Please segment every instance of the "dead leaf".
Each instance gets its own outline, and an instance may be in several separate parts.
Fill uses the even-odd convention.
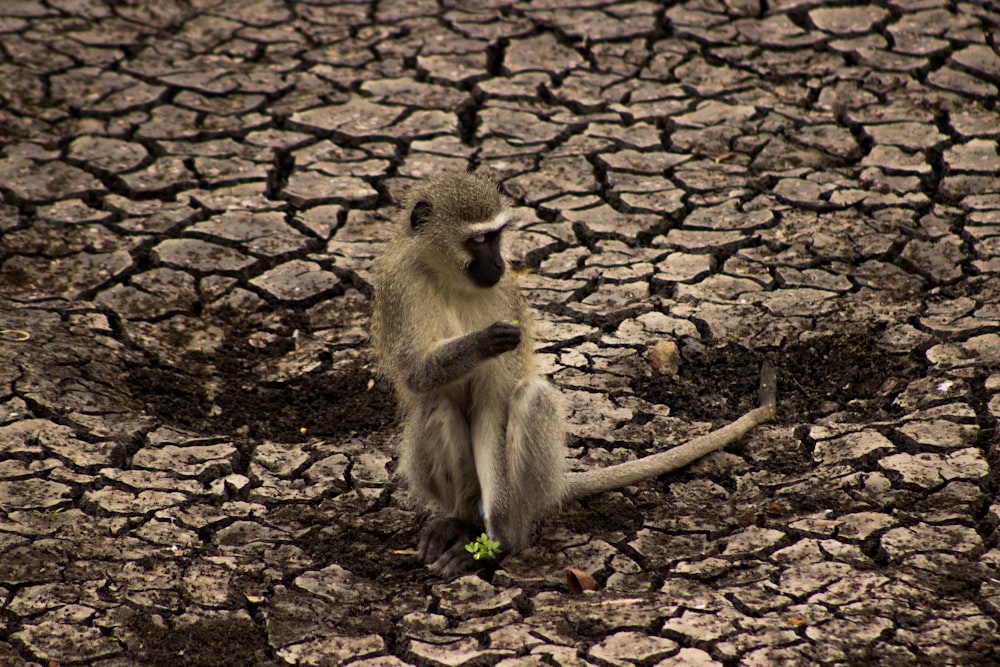
[[[808,621],[804,619],[796,617],[792,617],[788,619],[790,624],[794,626],[800,626],[804,625],[808,623]]]
[[[598,584],[592,575],[582,570],[575,568],[569,568],[567,571],[567,583],[570,593],[576,595],[582,594],[585,591],[592,591],[597,590]]]
[[[782,514],[787,511],[785,507],[782,503],[778,502],[773,502],[768,505],[767,510],[769,513],[778,514]]]

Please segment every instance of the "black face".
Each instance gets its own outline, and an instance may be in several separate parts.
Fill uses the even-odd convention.
[[[497,283],[504,273],[505,265],[500,253],[500,235],[502,230],[497,230],[471,237],[465,241],[465,246],[472,258],[467,267],[468,274],[477,285],[484,288],[491,287]]]

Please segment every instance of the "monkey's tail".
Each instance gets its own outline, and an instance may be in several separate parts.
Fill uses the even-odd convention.
[[[568,473],[567,479],[569,499],[576,499],[630,485],[680,468],[741,438],[759,424],[773,420],[776,413],[776,371],[769,362],[762,364],[758,394],[758,407],[751,410],[732,422],[716,430],[660,453],[592,471]]]

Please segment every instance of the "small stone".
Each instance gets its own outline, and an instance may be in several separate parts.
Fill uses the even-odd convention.
[[[188,273],[163,267],[156,267],[132,277],[129,285],[115,285],[99,294],[96,298],[96,302],[114,309],[118,312],[132,319],[153,319],[177,312],[187,311],[198,299],[194,278]]]
[[[297,171],[290,176],[284,190],[290,199],[297,204],[310,207],[325,204],[361,203],[374,200],[379,194],[365,179],[359,176],[333,176],[317,171],[303,169]]]
[[[690,159],[690,156],[659,151],[652,153],[646,153],[631,149],[623,149],[617,152],[600,154],[599,160],[613,170],[649,174],[658,174]]]
[[[288,539],[288,534],[284,531],[264,525],[256,520],[252,521],[246,520],[239,520],[217,531],[214,542],[223,547],[240,547],[255,544],[266,544]]]
[[[101,211],[91,207],[81,200],[76,198],[58,201],[53,204],[39,208],[36,214],[38,219],[50,222],[54,222],[66,225],[99,223],[108,222],[110,214],[106,211]]]

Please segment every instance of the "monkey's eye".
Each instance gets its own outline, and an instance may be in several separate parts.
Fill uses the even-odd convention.
[[[484,246],[497,243],[500,236],[506,226],[495,229],[472,234],[466,237],[464,242],[466,247],[471,251],[476,251]]]

